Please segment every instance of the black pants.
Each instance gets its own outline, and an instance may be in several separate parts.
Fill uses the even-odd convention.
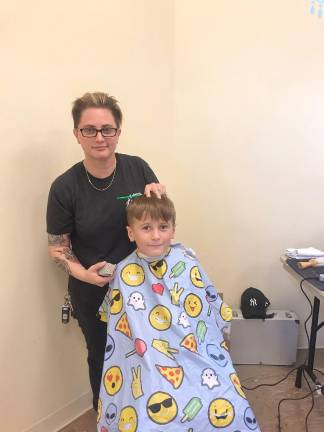
[[[73,278],[70,278],[69,289],[73,310],[73,315],[77,320],[80,327],[84,335],[88,352],[89,377],[93,395],[93,408],[97,410],[103,365],[107,331],[107,324],[99,320],[98,311],[108,289],[83,283]]]

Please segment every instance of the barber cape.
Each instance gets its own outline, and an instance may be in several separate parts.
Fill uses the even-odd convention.
[[[115,278],[99,312],[103,320],[107,314],[107,341],[98,409],[98,432],[181,432],[196,432],[218,430],[232,432],[259,431],[258,424],[245,396],[227,350],[223,335],[232,317],[231,309],[223,302],[193,253],[179,245],[173,245],[163,258],[151,262],[134,252],[117,265]]]

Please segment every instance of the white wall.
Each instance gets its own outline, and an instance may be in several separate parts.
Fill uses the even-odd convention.
[[[108,0],[37,1],[21,2],[14,0],[2,5],[0,21],[1,79],[1,102],[0,106],[2,155],[0,163],[2,176],[0,193],[2,203],[0,216],[3,242],[1,263],[2,277],[0,326],[1,342],[1,406],[0,431],[19,432],[24,430],[50,432],[54,427],[76,415],[90,403],[85,349],[82,335],[74,321],[66,327],[60,323],[60,311],[66,284],[65,276],[48,260],[45,217],[48,189],[54,178],[81,158],[81,151],[72,134],[71,104],[74,99],[87,91],[107,91],[117,97],[125,114],[124,130],[121,138],[119,151],[140,155],[151,163],[159,176],[162,163],[158,153],[154,154],[154,148],[163,149],[170,133],[160,123],[172,123],[173,17],[171,1],[122,0],[117,2]]]
[[[252,0],[241,2],[203,0],[198,3],[177,0],[175,12],[175,160],[174,169],[181,179],[173,182],[179,217],[178,237],[184,239],[199,252],[200,258],[229,303],[238,307],[242,291],[249,286],[258,287],[270,298],[273,308],[295,310],[303,321],[309,312],[308,303],[299,290],[299,283],[283,269],[279,259],[286,247],[303,247],[311,245],[324,250],[324,122],[324,67],[323,58],[324,20],[309,13],[309,2],[290,0],[284,2],[280,0],[266,1]],[[300,346],[306,346],[305,332],[301,329]],[[324,334],[319,334],[319,345],[324,346]]]
[[[74,322],[64,327],[60,322],[60,308],[64,292],[65,278],[46,257],[45,214],[48,188],[54,178],[83,156],[73,138],[70,111],[72,100],[86,91],[106,90],[118,98],[126,115],[119,151],[140,155],[150,162],[161,180],[166,184],[178,210],[177,238],[196,250],[203,264],[229,303],[237,307],[242,290],[252,285],[267,293],[275,308],[295,310],[303,320],[308,313],[307,303],[299,292],[297,283],[282,267],[278,258],[286,247],[315,246],[324,249],[322,182],[324,178],[323,116],[324,112],[323,51],[324,21],[309,13],[309,4],[303,0],[234,2],[205,0],[199,2],[180,0],[110,0],[30,1],[26,3],[13,0],[2,6],[0,20],[1,78],[0,82],[2,147],[0,196],[2,203],[0,214],[3,242],[0,328],[1,342],[1,409],[0,430],[11,432],[52,430],[88,406],[90,400],[83,338]],[[305,346],[305,338],[301,329],[300,346]],[[320,334],[319,343],[324,346],[324,337]]]

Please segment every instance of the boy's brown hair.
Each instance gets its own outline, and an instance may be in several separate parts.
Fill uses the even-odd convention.
[[[81,116],[83,111],[89,108],[103,108],[111,111],[116,123],[117,128],[119,129],[122,123],[122,113],[117,101],[114,97],[102,92],[96,92],[92,93],[85,93],[82,97],[78,98],[73,102],[72,113],[73,120],[74,124],[74,128],[77,129],[79,125]]]
[[[132,200],[127,207],[127,223],[130,227],[135,219],[140,220],[148,216],[153,220],[162,220],[166,222],[171,222],[173,226],[175,226],[176,216],[175,208],[173,203],[165,194],[159,199],[153,193],[150,198],[143,195]]]

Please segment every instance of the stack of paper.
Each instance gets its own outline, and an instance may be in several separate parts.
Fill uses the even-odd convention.
[[[300,248],[296,249],[294,248],[290,248],[286,249],[285,255],[289,257],[289,258],[302,259],[307,259],[319,257],[324,257],[324,252],[315,248],[311,247],[307,247],[309,248]]]

